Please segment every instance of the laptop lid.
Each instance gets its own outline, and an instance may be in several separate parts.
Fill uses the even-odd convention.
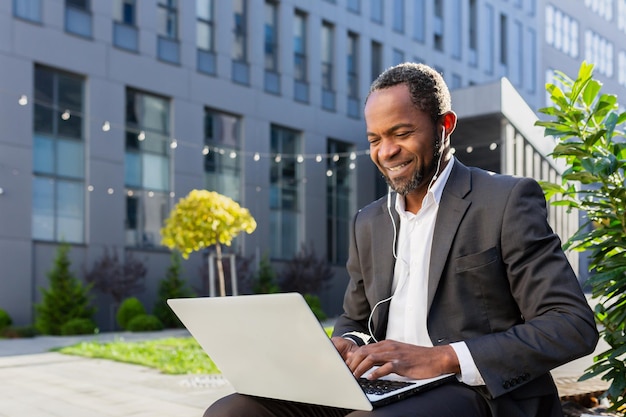
[[[356,410],[371,410],[375,404],[367,397],[301,295],[297,293],[173,299],[168,300],[169,305],[238,393],[283,400],[316,404]],[[387,402],[384,395],[375,395],[372,400]],[[431,380],[419,380],[418,385],[428,386]],[[403,394],[392,394],[393,399],[401,398]],[[411,391],[416,388],[408,388],[404,391]]]

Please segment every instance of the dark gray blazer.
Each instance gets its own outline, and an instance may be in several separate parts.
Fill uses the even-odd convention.
[[[456,161],[442,195],[434,232],[428,288],[428,331],[434,345],[465,341],[487,386],[475,388],[488,400],[494,416],[505,417],[526,416],[560,416],[561,412],[558,396],[549,371],[555,367],[592,352],[599,340],[593,314],[586,301],[576,277],[561,249],[561,242],[547,223],[546,201],[540,187],[534,180],[494,174],[475,168],[469,168]],[[377,302],[390,296],[394,265],[392,250],[394,234],[386,197],[360,210],[354,220],[347,268],[351,278],[344,298],[344,313],[335,324],[334,335],[340,335],[354,330],[368,333],[367,322],[371,309]],[[389,302],[377,307],[372,321],[373,331],[378,340],[385,339]],[[399,222],[392,200],[391,206],[397,226]]]

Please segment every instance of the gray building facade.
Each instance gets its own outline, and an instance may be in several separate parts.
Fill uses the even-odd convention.
[[[624,37],[624,1],[420,0],[15,0],[0,2],[0,265],[0,307],[8,311],[18,326],[31,323],[59,243],[68,241],[74,270],[80,279],[107,250],[143,261],[147,268],[146,289],[137,295],[150,309],[170,261],[170,252],[160,245],[159,229],[176,201],[193,189],[211,189],[227,195],[249,209],[259,225],[255,233],[238,237],[232,251],[257,263],[266,254],[278,270],[296,254],[303,244],[309,244],[333,266],[334,278],[320,296],[328,314],[338,313],[347,277],[344,268],[350,219],[357,210],[385,191],[369,158],[362,109],[370,82],[385,68],[403,61],[422,61],[440,70],[453,91],[453,107],[462,118],[452,140],[460,160],[500,172],[557,179],[560,168],[544,156],[550,151],[540,132],[529,127],[537,119],[533,112],[546,104],[543,83],[550,78],[549,69],[575,70],[587,50],[590,57],[601,61],[607,88],[625,89],[624,52],[616,40]],[[563,47],[563,15],[569,13],[578,20],[578,55]],[[183,265],[191,286],[199,287],[206,253],[196,253]],[[112,328],[112,299],[102,294],[97,296],[98,322],[103,329]],[[598,34],[614,42],[611,61],[593,48],[608,48],[585,30],[601,23]],[[551,213],[555,229],[565,235],[574,225],[564,213]],[[611,5],[612,16],[581,22],[598,3]],[[543,24],[550,16],[555,24],[552,32]],[[486,103],[485,97],[501,98]]]

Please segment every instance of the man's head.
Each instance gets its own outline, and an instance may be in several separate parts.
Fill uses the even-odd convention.
[[[391,87],[400,84],[404,84],[408,87],[413,104],[420,110],[429,114],[433,122],[436,123],[438,118],[445,113],[451,110],[451,102],[450,93],[446,84],[442,76],[432,68],[424,64],[412,63],[403,63],[388,69],[381,73],[371,85],[368,97],[375,91]]]
[[[438,174],[446,165],[450,158],[450,144],[448,138],[456,126],[456,115],[451,111],[450,96],[447,86],[440,75],[430,67],[420,64],[405,63],[387,70],[373,83],[366,101],[364,112],[371,158],[383,175],[389,185],[415,207],[421,206],[421,200]]]

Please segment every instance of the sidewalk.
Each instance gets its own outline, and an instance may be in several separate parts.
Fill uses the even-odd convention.
[[[128,341],[187,336],[187,330],[145,333],[114,333],[83,337],[38,337],[31,339],[0,340],[0,377],[3,383],[3,392],[0,404],[0,417],[22,417],[27,415],[41,417],[82,417],[86,415],[93,417],[130,417],[201,416],[204,410],[215,400],[233,391],[232,386],[221,377],[183,375],[179,376],[164,375],[153,369],[105,360],[85,358],[49,352],[51,348],[70,345],[86,339],[105,341],[123,338]],[[580,383],[575,381],[593,361],[591,355],[555,369],[553,373],[561,396],[578,394],[607,389],[609,383],[596,379]],[[601,339],[596,352],[600,352],[607,347]]]

